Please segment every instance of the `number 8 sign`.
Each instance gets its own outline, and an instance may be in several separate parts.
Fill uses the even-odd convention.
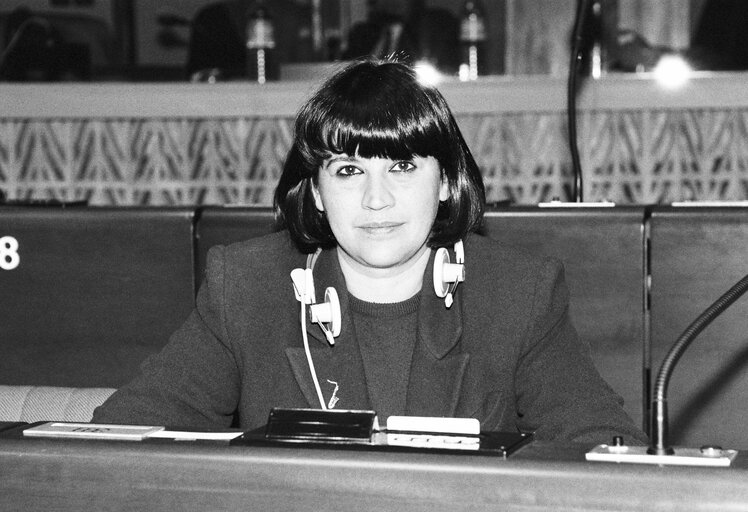
[[[20,256],[18,252],[19,244],[15,238],[10,236],[0,237],[0,269],[7,270],[14,270],[20,263]]]

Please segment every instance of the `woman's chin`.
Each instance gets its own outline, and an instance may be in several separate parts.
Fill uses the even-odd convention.
[[[384,247],[373,247],[367,250],[361,252],[360,257],[354,259],[361,266],[375,270],[387,270],[402,271],[407,269],[414,265],[421,255],[421,251],[393,251],[392,243]]]

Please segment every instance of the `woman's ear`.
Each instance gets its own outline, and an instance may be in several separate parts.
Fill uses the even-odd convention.
[[[439,202],[443,202],[447,201],[450,197],[450,192],[448,179],[446,173],[442,171],[441,181],[439,191]]]
[[[316,184],[313,180],[310,180],[310,183],[315,205],[318,211],[323,212],[325,211],[324,207],[319,190]]]

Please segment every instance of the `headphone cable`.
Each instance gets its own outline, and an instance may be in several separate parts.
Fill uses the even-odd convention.
[[[307,333],[306,310],[307,306],[305,300],[307,291],[305,289],[304,297],[302,298],[300,312],[300,320],[304,347],[309,369],[311,374],[320,405],[323,410],[327,410],[324,399],[314,365],[309,345],[309,342]]]

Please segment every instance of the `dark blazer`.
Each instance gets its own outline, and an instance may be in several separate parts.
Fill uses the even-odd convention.
[[[580,342],[569,319],[567,291],[558,261],[533,259],[476,234],[466,241],[466,281],[460,285],[450,310],[433,292],[432,277],[433,256],[426,271],[418,314],[418,334],[410,372],[405,412],[410,415],[476,417],[484,430],[534,431],[540,439],[581,439],[608,442],[614,433],[644,439],[622,410],[618,398],[595,371],[587,347]],[[139,378],[113,395],[94,415],[94,422],[132,423],[216,428],[229,426],[236,412],[244,430],[264,425],[271,407],[319,407],[303,346],[299,312],[290,277],[291,270],[305,265],[306,256],[297,251],[285,232],[225,247],[217,246],[209,252],[206,279],[197,297],[197,307],[161,353],[147,361]],[[313,272],[318,300],[328,286],[336,287],[341,301],[343,327],[333,347],[329,347],[317,325],[308,324],[312,357],[321,384],[328,379],[339,384],[337,409],[369,409],[369,392],[357,339],[349,315],[345,282],[334,249],[321,253]],[[325,401],[329,400],[333,386],[322,386]]]

